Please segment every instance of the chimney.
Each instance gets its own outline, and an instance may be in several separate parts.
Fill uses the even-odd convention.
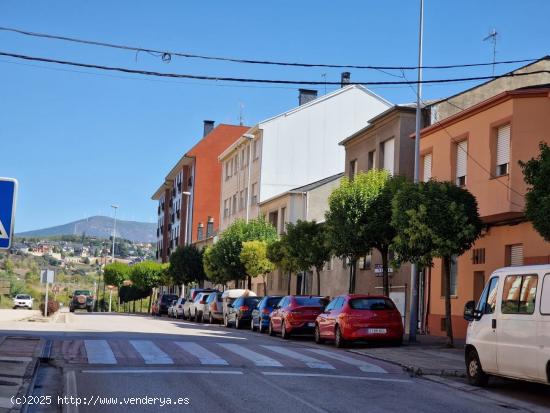
[[[318,91],[317,90],[305,89],[299,89],[299,104],[300,106],[309,102],[316,99]]]
[[[204,120],[204,128],[203,137],[204,137],[210,133],[214,128],[214,124],[215,122],[211,120]]]
[[[351,73],[349,72],[342,72],[341,75],[341,86],[342,88],[350,84]]]

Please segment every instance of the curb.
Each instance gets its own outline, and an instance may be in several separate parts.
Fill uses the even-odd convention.
[[[355,350],[351,349],[346,351],[389,363],[395,365],[402,367],[404,371],[408,373],[412,376],[421,376],[428,375],[446,377],[450,377],[465,378],[466,374],[464,370],[437,369],[429,368],[424,368],[411,365],[399,362],[375,355],[368,354],[364,352],[359,350]]]

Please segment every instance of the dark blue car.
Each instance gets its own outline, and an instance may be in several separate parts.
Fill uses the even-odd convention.
[[[281,300],[282,296],[265,296],[257,305],[252,311],[251,328],[252,332],[257,330],[262,333],[268,330],[270,319],[270,314],[278,303]]]

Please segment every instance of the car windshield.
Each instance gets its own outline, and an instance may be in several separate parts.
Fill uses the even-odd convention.
[[[76,290],[74,294],[76,296],[81,295],[90,296],[91,294],[89,290]]]
[[[270,297],[266,299],[265,306],[267,307],[274,307],[280,301],[282,297]]]
[[[295,297],[295,301],[296,305],[301,306],[319,306],[319,307],[323,306],[322,301],[321,303],[322,297]]]
[[[162,297],[162,302],[165,303],[169,303],[174,300],[177,300],[178,297],[175,295],[170,295],[166,296],[166,295]]]
[[[384,298],[357,298],[349,301],[349,304],[352,309],[359,310],[394,310],[395,306],[392,301]]]
[[[29,295],[19,294],[20,295],[16,295],[16,299],[27,300],[31,298]]]
[[[261,299],[261,297],[249,297],[244,300],[245,304],[251,306],[249,305],[255,306]]]

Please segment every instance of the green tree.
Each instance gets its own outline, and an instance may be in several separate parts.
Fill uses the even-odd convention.
[[[280,240],[277,240],[268,244],[266,252],[267,258],[278,268],[284,273],[288,274],[287,294],[290,295],[291,285],[291,273],[299,270],[299,266],[295,257],[291,253],[286,235],[283,235]]]
[[[150,313],[151,308],[152,288],[158,287],[161,283],[165,269],[161,264],[151,261],[143,261],[132,266],[130,272],[130,279],[136,287],[142,290],[151,290],[148,311]]]
[[[314,221],[308,221],[298,220],[296,224],[288,223],[286,227],[286,238],[293,258],[294,256],[300,271],[307,271],[312,267],[316,269],[317,289],[317,295],[320,295],[320,284],[321,286],[320,274],[325,264],[331,258],[331,250],[327,238],[327,232],[325,226]]]
[[[186,284],[193,282],[198,282],[201,288],[206,277],[203,260],[203,251],[198,249],[195,245],[186,245],[184,246],[180,246],[171,254],[169,259],[170,263],[169,272],[174,283],[179,285]]]
[[[424,183],[414,184],[410,183],[403,186],[394,197],[392,204],[392,224],[396,230],[396,236],[394,240],[393,247],[398,254],[398,259],[403,262],[415,262],[423,266],[431,266],[434,258],[441,258],[445,283],[445,307],[447,342],[448,346],[453,347],[453,335],[451,319],[451,261],[453,256],[459,256],[470,249],[481,233],[482,223],[479,216],[477,202],[474,196],[468,191],[449,182],[439,182],[434,180]]]
[[[340,186],[333,191],[329,198],[329,209],[325,215],[325,223],[327,230],[327,240],[333,254],[349,261],[349,293],[355,293],[357,260],[371,249],[372,237],[365,229],[368,224],[368,212],[369,196],[367,183],[371,178],[364,173],[358,173],[352,181],[346,177],[342,178]]]
[[[519,162],[523,172],[524,180],[529,187],[525,196],[526,200],[525,213],[527,218],[532,222],[533,226],[546,241],[550,242],[550,205],[550,148],[547,143],[541,142],[539,145],[540,152],[538,158],[533,158],[526,162]]]
[[[259,276],[263,276],[264,293],[267,295],[267,287],[265,279],[265,274],[271,272],[275,267],[273,263],[267,258],[267,243],[264,241],[255,240],[253,241],[247,241],[243,242],[240,255],[240,259],[245,268],[247,275],[251,278]]]
[[[229,280],[224,278],[225,276],[221,269],[220,260],[218,256],[217,257],[217,252],[212,245],[210,245],[204,249],[203,258],[203,265],[204,271],[206,275],[210,281],[216,284],[223,284]]]
[[[132,268],[127,265],[119,262],[115,262],[105,266],[103,275],[104,281],[107,285],[113,285],[117,287],[120,287],[124,281],[130,279],[130,268]]]

